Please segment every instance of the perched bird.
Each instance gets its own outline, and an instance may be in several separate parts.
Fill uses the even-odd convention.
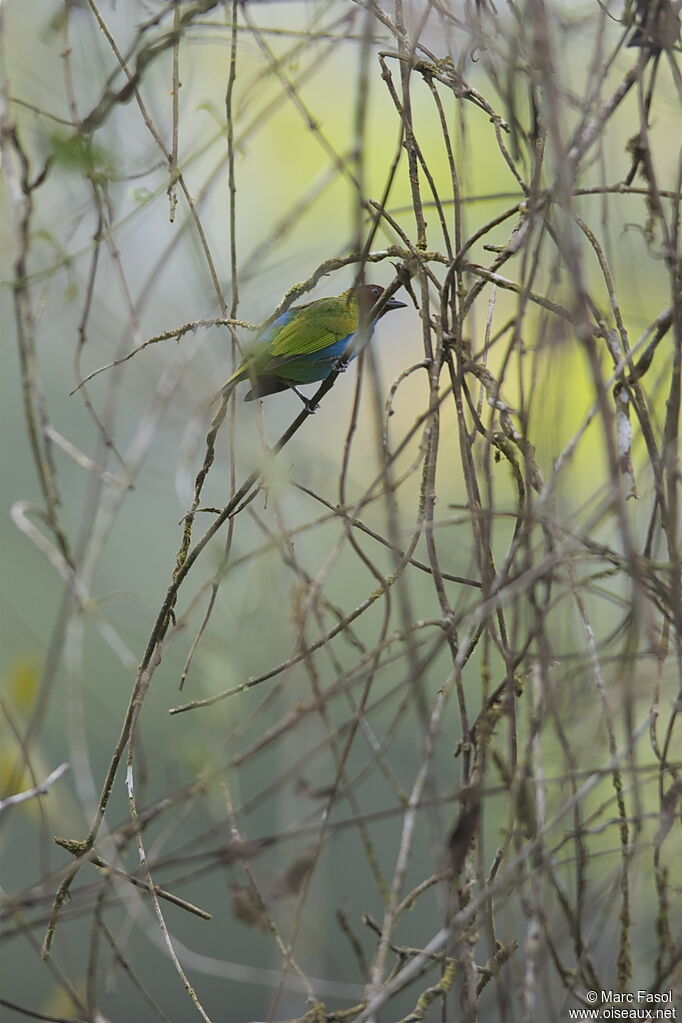
[[[252,386],[245,396],[247,401],[289,389],[295,391],[309,412],[314,410],[311,404],[299,390],[298,385],[324,380],[332,370],[346,367],[340,362],[346,354],[350,362],[357,353],[351,349],[360,323],[361,311],[367,314],[383,294],[384,288],[374,285],[363,285],[335,297],[319,299],[306,305],[290,308],[276,319],[259,337],[240,365],[219,391],[219,395],[228,395],[241,380],[249,380]],[[391,297],[383,311],[405,307],[404,303]],[[380,317],[376,317],[368,326],[371,336]]]

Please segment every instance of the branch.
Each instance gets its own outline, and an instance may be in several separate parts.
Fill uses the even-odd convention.
[[[38,796],[46,794],[49,789],[70,767],[69,762],[64,762],[51,772],[44,781],[25,791],[9,796],[4,799],[0,800],[0,815],[12,806],[17,805]]]

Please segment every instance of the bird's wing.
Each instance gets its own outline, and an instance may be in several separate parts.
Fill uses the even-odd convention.
[[[348,301],[344,296],[318,300],[306,306],[293,307],[282,314],[262,333],[244,359],[218,393],[224,393],[242,380],[275,373],[277,369],[298,358],[313,355],[349,336],[357,330],[359,318],[359,307],[356,299]]]
[[[297,315],[284,324],[268,345],[271,361],[278,360],[278,365],[282,364],[280,360],[310,355],[330,346],[357,330],[358,322],[358,312],[356,303],[348,302],[342,297],[320,300],[300,309]]]
[[[298,310],[296,306],[282,314],[267,328],[262,332],[256,340],[246,351],[244,357],[238,366],[222,387],[219,393],[224,393],[238,383],[250,377],[254,377],[261,373],[269,360],[271,349],[271,343],[283,328],[295,315]]]

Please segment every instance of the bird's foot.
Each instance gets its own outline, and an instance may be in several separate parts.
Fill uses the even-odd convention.
[[[302,402],[305,409],[308,414],[311,415],[319,408],[319,404],[309,399],[295,386],[291,385],[293,390]]]
[[[346,371],[349,365],[348,360],[342,356],[337,358],[332,365],[332,371],[340,374]]]

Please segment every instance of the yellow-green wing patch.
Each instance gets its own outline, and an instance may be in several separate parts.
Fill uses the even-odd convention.
[[[358,323],[357,301],[348,302],[337,297],[315,303],[303,310],[280,330],[269,346],[269,353],[272,358],[288,358],[315,353],[335,343],[356,330]]]

